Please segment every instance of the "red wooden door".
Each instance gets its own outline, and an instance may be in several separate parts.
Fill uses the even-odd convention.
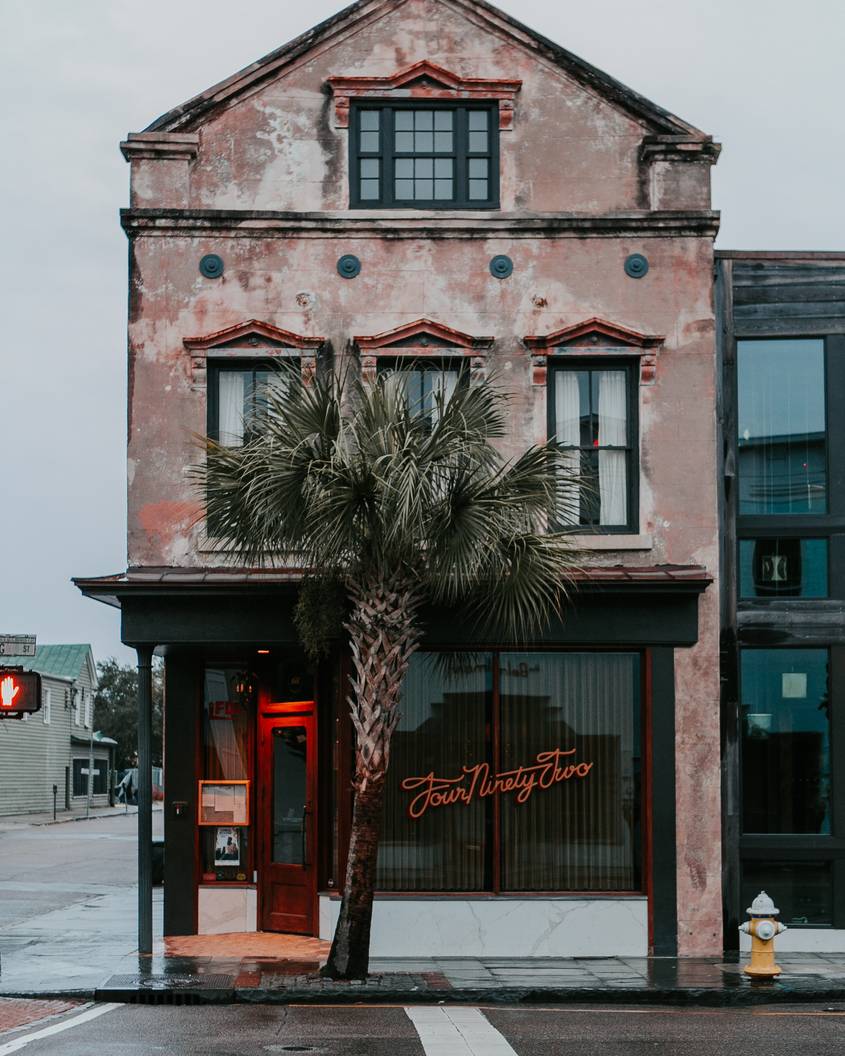
[[[307,714],[262,716],[259,760],[261,789],[259,807],[262,831],[259,877],[259,910],[261,930],[315,935],[316,909],[316,877],[315,868],[316,846],[316,726],[313,709]]]

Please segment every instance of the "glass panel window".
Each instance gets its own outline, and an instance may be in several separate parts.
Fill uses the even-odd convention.
[[[410,207],[495,207],[498,203],[496,152],[498,148],[496,106],[446,105],[419,106],[406,104],[379,108],[355,108],[352,121],[352,205],[363,207],[385,206]]]
[[[447,363],[422,363],[415,361],[405,364],[398,362],[382,365],[379,372],[381,377],[394,376],[402,387],[410,413],[426,418],[431,426],[438,420],[439,410],[438,404],[445,407],[458,385],[467,378],[459,362],[452,366]]]
[[[740,597],[744,599],[769,598],[823,598],[828,596],[828,544],[826,539],[805,539],[781,537],[740,539]]]
[[[827,649],[777,649],[743,649],[740,657],[742,738],[743,824],[745,833],[778,833],[831,834],[830,708]]]
[[[738,430],[739,514],[793,514],[824,513],[827,508],[826,434],[824,344],[822,339],[739,340],[737,348],[738,372]]]
[[[249,437],[250,432],[261,428],[261,423],[268,413],[268,392],[275,387],[282,389],[289,384],[290,378],[285,371],[268,366],[218,365],[209,369],[209,435],[225,446],[241,446]]]
[[[303,726],[284,726],[273,729],[273,792],[272,841],[273,859],[274,863],[300,865],[305,864],[306,842],[307,756],[307,729]]]
[[[379,848],[377,885],[385,890],[479,891],[490,885],[487,868],[489,801],[473,796],[468,803],[446,803],[442,795],[461,780],[465,767],[485,763],[489,749],[487,730],[492,702],[492,668],[489,654],[469,654],[459,664],[446,672],[435,654],[414,654],[402,688],[399,725],[393,735],[382,839]]]
[[[564,449],[565,468],[570,476],[580,476],[580,485],[567,484],[566,504],[569,512],[566,523],[571,526],[630,527],[633,522],[630,486],[632,476],[633,432],[629,411],[630,374],[627,368],[609,369],[567,368],[555,367],[552,374],[553,384],[551,389],[553,434]]]
[[[789,927],[814,926],[830,926],[833,921],[833,891],[831,862],[767,861],[750,860],[744,863],[742,869],[741,905],[740,916],[744,919],[746,910],[760,891],[765,890],[772,898],[780,913],[779,919]]]
[[[639,656],[631,653],[502,653],[500,663],[501,773],[529,773],[536,785],[523,801],[514,794],[501,795],[502,890],[623,891],[639,889],[640,790],[641,762],[639,719]]]
[[[254,723],[251,676],[242,668],[234,665],[206,666],[204,675],[203,726],[203,752],[202,775],[206,780],[249,780],[251,776],[250,762],[253,750],[252,731]],[[220,829],[213,826],[200,827],[199,835],[205,879],[231,881],[247,879],[250,859],[250,828]]]
[[[377,883],[382,890],[451,891],[641,891],[641,812],[640,659],[637,653],[463,653],[448,660],[438,653],[415,653],[403,687],[399,725],[393,737]]]

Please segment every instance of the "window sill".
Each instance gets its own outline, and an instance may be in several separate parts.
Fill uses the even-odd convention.
[[[573,534],[568,537],[574,546],[580,549],[598,551],[644,551],[653,549],[653,540],[650,534],[596,534],[583,535]]]

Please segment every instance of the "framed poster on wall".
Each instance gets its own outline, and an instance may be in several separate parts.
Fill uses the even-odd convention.
[[[249,780],[229,781],[211,781],[199,780],[199,807],[198,824],[202,826],[249,826]]]

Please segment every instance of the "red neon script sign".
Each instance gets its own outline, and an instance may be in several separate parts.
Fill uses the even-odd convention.
[[[514,792],[517,804],[525,804],[536,789],[545,790],[564,781],[586,778],[594,767],[594,762],[576,762],[569,758],[575,755],[576,749],[563,750],[559,748],[537,754],[535,764],[492,774],[488,762],[462,767],[462,775],[452,778],[438,777],[432,771],[423,776],[408,777],[402,780],[400,787],[406,792],[417,792],[408,805],[407,812],[411,819],[420,819],[429,809],[460,803],[467,806],[476,798],[483,798],[502,793]]]

